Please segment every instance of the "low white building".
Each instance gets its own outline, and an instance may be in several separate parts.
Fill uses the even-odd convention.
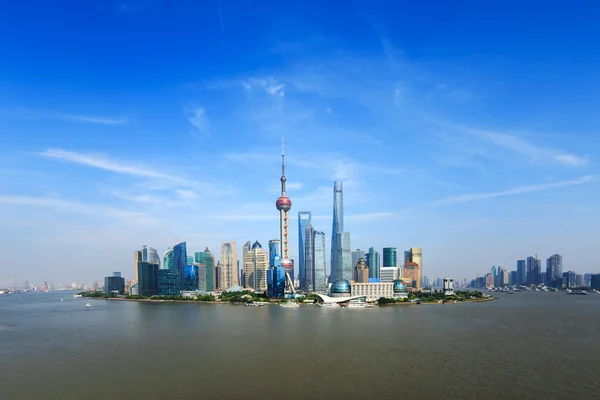
[[[387,282],[391,283],[392,282],[398,278],[398,268],[396,267],[381,267],[380,270],[380,281],[383,282]]]
[[[382,297],[389,298],[394,298],[394,284],[391,280],[390,282],[366,283],[357,283],[355,282],[351,284],[351,296],[366,296],[366,301],[375,301]]]

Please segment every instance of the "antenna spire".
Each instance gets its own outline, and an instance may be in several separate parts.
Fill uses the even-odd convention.
[[[282,186],[281,188],[282,192],[282,196],[286,195],[285,194],[285,185],[286,179],[285,174],[284,155],[284,139],[282,136],[282,171],[281,182]]]

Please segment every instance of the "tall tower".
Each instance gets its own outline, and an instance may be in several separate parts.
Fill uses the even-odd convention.
[[[299,276],[300,286],[304,288],[307,277],[307,272],[305,267],[306,263],[306,241],[308,240],[307,236],[307,228],[311,221],[311,211],[298,211],[298,244]]]
[[[334,281],[341,279],[342,261],[341,257],[342,251],[342,246],[341,235],[344,231],[343,220],[343,191],[342,182],[334,181],[333,214],[332,239],[331,242],[331,271]]]
[[[284,150],[284,143],[282,137],[282,175],[280,179],[281,183],[281,195],[276,201],[276,207],[280,213],[280,223],[281,259],[281,265],[285,270],[286,278],[288,282],[288,288],[292,291],[294,291],[293,286],[293,281],[291,275],[293,272],[293,264],[289,257],[288,243],[289,237],[288,238],[289,233],[288,228],[289,217],[288,213],[292,205],[291,200],[286,196],[285,187],[286,178],[285,175]]]

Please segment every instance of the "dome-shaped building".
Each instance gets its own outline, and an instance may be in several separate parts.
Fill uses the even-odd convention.
[[[401,280],[399,279],[393,281],[393,294],[394,298],[406,298],[408,295],[408,291],[407,284]]]
[[[350,296],[351,292],[350,281],[346,280],[341,279],[343,280],[338,280],[333,283],[330,288],[330,297],[346,297]]]

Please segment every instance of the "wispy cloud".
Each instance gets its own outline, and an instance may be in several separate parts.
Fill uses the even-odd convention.
[[[386,220],[392,218],[396,216],[396,214],[392,212],[372,212],[374,213],[369,213],[350,215],[345,216],[345,220],[353,222],[371,222],[381,220]]]
[[[208,128],[208,123],[204,107],[196,107],[192,108],[189,108],[188,111],[190,115],[188,118],[188,122],[200,133],[204,136],[210,136]]]
[[[0,204],[16,205],[21,206],[28,206],[47,207],[70,213],[81,214],[92,216],[106,216],[125,219],[142,218],[146,216],[142,213],[117,209],[112,207],[95,204],[89,204],[53,198],[22,196],[0,195]]]
[[[129,123],[129,119],[125,118],[109,118],[99,117],[80,115],[59,115],[58,118],[66,120],[81,122],[85,122],[89,123],[105,125],[123,125]]]
[[[104,125],[124,125],[130,122],[129,118],[119,117],[121,118],[95,116],[91,115],[69,114],[34,110],[23,108],[12,108],[14,109],[0,110],[0,112],[17,118],[30,119],[54,119],[66,121],[80,122]]]
[[[472,193],[449,197],[429,204],[435,206],[468,202],[480,200],[484,200],[499,197],[504,197],[517,195],[527,193],[547,190],[555,188],[579,185],[592,183],[598,181],[593,175],[588,175],[577,179],[571,180],[538,184],[527,186],[518,186],[504,191],[483,193]]]

